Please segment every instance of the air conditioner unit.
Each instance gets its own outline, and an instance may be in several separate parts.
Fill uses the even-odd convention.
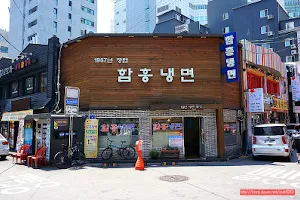
[[[297,50],[291,50],[291,54],[293,55],[297,54]]]
[[[275,34],[271,31],[269,31],[268,34],[268,36],[273,36]]]
[[[291,47],[291,49],[296,49],[297,48],[296,44],[292,44]]]
[[[269,51],[270,49],[273,53],[274,51],[274,49],[273,48],[269,48]]]
[[[273,19],[275,17],[273,16],[275,15],[271,14],[266,17],[269,19]]]

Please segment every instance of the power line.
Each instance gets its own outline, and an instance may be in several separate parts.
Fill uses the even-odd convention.
[[[267,41],[271,41],[278,38],[286,36],[291,34],[295,34],[297,32],[290,32],[282,35],[280,35],[276,37],[272,37],[271,39],[267,39],[255,40],[249,41],[252,42],[256,42],[256,41],[260,42]]]
[[[23,52],[19,50],[13,45],[0,33],[0,36],[9,44],[16,50],[21,53]]]
[[[23,17],[23,18],[27,23],[29,26],[29,22],[27,21],[25,16],[20,9],[16,3],[15,0],[12,0],[19,11],[20,13]],[[42,41],[38,34],[36,32],[32,27],[30,27],[33,31],[36,36],[41,40],[39,41]]]

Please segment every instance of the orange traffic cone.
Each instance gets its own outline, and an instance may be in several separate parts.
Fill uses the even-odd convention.
[[[138,140],[136,143],[136,149],[138,153],[138,158],[135,165],[135,169],[138,170],[144,170],[144,162],[142,156],[142,145],[143,141],[142,140]]]

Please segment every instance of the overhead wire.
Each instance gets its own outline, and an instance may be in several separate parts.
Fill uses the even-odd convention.
[[[12,0],[14,3],[16,7],[22,16],[23,18],[27,23],[29,26],[29,23],[26,19],[25,14],[22,13],[22,12],[15,1],[16,0]],[[34,33],[40,40],[42,42],[41,38],[39,36],[35,30],[34,31],[33,27],[30,27],[30,29],[32,29]]]
[[[17,51],[20,53],[21,53],[23,52],[18,49],[12,44],[0,33],[0,36],[10,45]]]

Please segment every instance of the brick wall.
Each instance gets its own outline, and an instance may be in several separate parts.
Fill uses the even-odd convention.
[[[144,141],[144,146],[143,157],[148,160],[149,156],[149,153],[152,149],[152,122],[151,117],[162,117],[160,116],[168,117],[202,117],[204,121],[203,122],[204,127],[203,128],[206,134],[205,153],[206,157],[217,157],[217,133],[216,118],[216,114],[215,110],[211,109],[205,109],[203,110],[168,110],[152,111],[130,110],[103,110],[86,112],[82,113],[83,115],[94,114],[98,118],[139,118],[139,138]],[[114,159],[121,159],[121,157],[114,152]],[[98,157],[100,158],[101,153],[103,149],[100,148],[98,152]],[[181,148],[181,158],[184,158],[184,152]]]

